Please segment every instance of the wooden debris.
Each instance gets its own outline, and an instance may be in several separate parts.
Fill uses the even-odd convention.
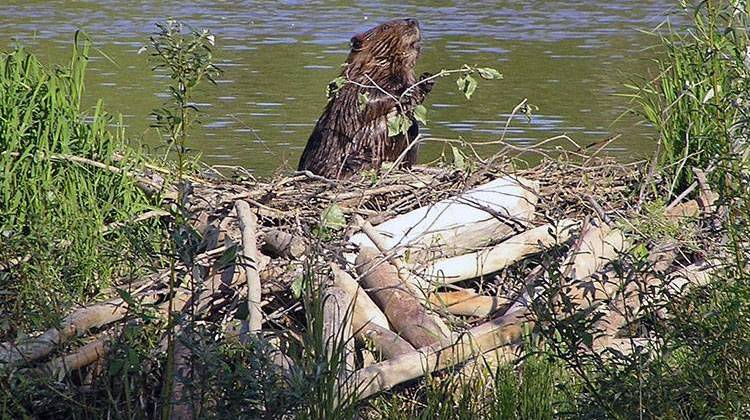
[[[499,271],[533,254],[541,252],[553,246],[564,243],[572,236],[573,230],[578,224],[576,221],[565,219],[555,224],[548,224],[531,229],[510,238],[492,247],[475,252],[435,261],[418,271],[434,284],[448,284],[482,276]]]
[[[363,248],[356,260],[357,270],[361,277],[364,285],[373,299],[383,311],[396,332],[416,348],[427,346],[437,343],[449,341],[451,336],[451,332],[441,319],[428,313],[421,303],[404,285],[399,278],[397,268],[386,261],[379,260],[380,253],[370,248]]]
[[[538,183],[521,178],[502,177],[461,194],[398,216],[377,226],[376,230],[387,238],[386,249],[410,250],[410,263],[430,260],[437,256],[449,257],[462,254],[502,240],[513,234],[524,230],[533,217],[538,197]],[[351,242],[362,247],[375,245],[365,234],[352,236]]]

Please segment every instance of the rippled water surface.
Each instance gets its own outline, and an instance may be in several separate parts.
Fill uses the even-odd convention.
[[[628,159],[650,153],[653,145],[646,128],[636,126],[633,117],[611,123],[624,111],[625,101],[614,96],[634,72],[644,71],[650,53],[643,50],[656,40],[640,32],[654,27],[674,11],[675,1],[483,1],[363,2],[356,4],[328,1],[193,1],[187,2],[86,0],[82,1],[13,1],[0,4],[0,48],[9,49],[15,42],[27,46],[46,61],[60,63],[67,59],[75,30],[84,29],[95,42],[95,46],[115,62],[96,52],[88,72],[87,97],[103,97],[109,110],[123,114],[130,136],[149,145],[159,145],[156,133],[149,129],[149,111],[164,102],[164,81],[151,72],[146,56],[137,54],[155,28],[154,24],[172,16],[200,29],[209,28],[216,34],[220,65],[224,71],[216,86],[208,86],[201,94],[202,126],[195,129],[191,145],[211,164],[242,165],[266,175],[285,162],[294,167],[309,134],[326,101],[324,91],[348,53],[348,40],[353,34],[395,17],[419,18],[423,31],[423,53],[416,72],[460,67],[464,63],[496,67],[506,76],[503,81],[483,82],[470,102],[457,92],[453,79],[439,80],[428,101],[430,124],[422,131],[433,137],[485,141],[499,138],[511,109],[524,98],[540,108],[529,122],[518,117],[504,137],[515,144],[529,145],[564,132],[583,145],[620,132],[623,138],[612,146],[612,152]],[[421,148],[423,161],[440,155],[442,146],[432,141]]]

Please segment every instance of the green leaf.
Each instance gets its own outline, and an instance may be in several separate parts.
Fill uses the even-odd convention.
[[[325,228],[329,228],[335,230],[341,229],[346,226],[346,220],[342,209],[338,205],[334,203],[322,212],[321,217],[321,226]]]
[[[235,262],[237,254],[238,246],[235,244],[230,247],[224,251],[220,258],[214,263],[215,270],[221,270],[227,267]]]
[[[456,147],[451,145],[452,152],[453,158],[453,163],[456,168],[462,170],[466,168],[466,163],[464,154]]]
[[[427,108],[422,105],[418,105],[414,108],[413,113],[413,115],[415,119],[425,125],[427,125]]]
[[[336,96],[341,89],[347,82],[346,78],[340,76],[330,81],[327,87],[326,98],[330,99]]]
[[[304,276],[300,275],[300,276],[296,277],[292,283],[291,286],[291,290],[295,299],[299,299],[302,295],[302,294],[304,287]]]
[[[357,97],[359,106],[358,107],[360,112],[364,111],[369,100],[368,94],[367,92],[363,93],[359,92]]]
[[[487,80],[496,79],[502,79],[503,75],[497,70],[493,68],[487,67],[478,67],[476,69],[479,75],[484,79],[489,79]]]
[[[477,85],[477,81],[471,75],[467,74],[462,76],[457,80],[457,84],[460,91],[464,94],[467,99],[470,99],[472,95],[476,89]]]
[[[411,121],[401,113],[390,116],[387,123],[388,131],[388,136],[393,137],[402,134],[406,134],[411,125]]]

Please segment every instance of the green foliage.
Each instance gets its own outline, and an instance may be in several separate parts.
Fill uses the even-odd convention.
[[[673,181],[678,192],[684,189],[692,180],[691,166],[704,168],[723,164],[722,157],[745,151],[748,137],[748,117],[750,109],[750,67],[748,28],[750,23],[745,2],[721,1],[717,2],[703,2],[694,12],[694,27],[685,34],[670,30],[659,34],[664,54],[655,60],[658,76],[644,78],[640,86],[628,86],[635,92],[629,95],[637,105],[635,111],[656,128],[660,150],[659,156],[661,168]]]
[[[167,144],[178,147],[178,156],[185,154],[188,129],[193,122],[193,114],[198,109],[191,103],[193,94],[202,81],[207,80],[214,84],[214,78],[219,74],[219,70],[214,64],[213,48],[215,43],[215,36],[208,30],[199,31],[192,30],[187,34],[183,33],[184,26],[179,22],[169,19],[166,24],[157,23],[158,32],[151,37],[150,54],[155,63],[154,70],[167,72],[173,82],[168,88],[171,100],[163,107],[154,111],[155,120],[154,127],[166,131]]]
[[[0,338],[31,327],[42,327],[53,321],[55,315],[73,303],[83,301],[111,283],[114,276],[127,276],[145,262],[144,254],[159,247],[159,232],[148,229],[150,223],[118,229],[104,236],[103,227],[111,223],[126,222],[136,215],[153,207],[153,203],[126,172],[141,160],[138,155],[126,148],[120,131],[111,132],[109,126],[121,123],[105,112],[101,100],[89,111],[81,108],[85,73],[90,43],[80,32],[75,38],[71,60],[68,65],[52,69],[45,67],[32,55],[21,48],[0,55],[0,201],[0,262],[27,261],[16,269],[0,275],[0,318],[14,319],[14,325],[0,328]],[[97,167],[74,158],[85,158],[108,166]],[[121,173],[112,172],[108,167],[120,167]]]
[[[425,377],[425,384],[412,392],[405,390],[389,395],[380,396],[371,402],[367,418],[402,419],[471,419],[477,418],[502,420],[507,419],[550,419],[557,418],[562,414],[571,415],[576,409],[562,388],[575,389],[576,385],[565,371],[542,356],[530,356],[517,368],[511,365],[501,365],[497,367],[477,367],[470,371],[454,371],[434,377]]]

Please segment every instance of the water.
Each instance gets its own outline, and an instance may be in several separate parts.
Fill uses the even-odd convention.
[[[556,135],[566,134],[580,144],[589,144],[619,132],[624,135],[609,150],[624,159],[648,155],[654,148],[648,127],[637,126],[631,116],[612,124],[627,106],[626,100],[614,96],[634,72],[644,72],[651,53],[643,50],[656,40],[638,31],[655,28],[675,7],[672,1],[492,1],[429,1],[410,4],[369,1],[354,5],[336,1],[220,1],[158,2],[127,0],[29,1],[0,4],[0,48],[9,49],[14,42],[27,46],[47,62],[62,63],[68,57],[75,29],[85,29],[101,52],[94,52],[88,75],[87,98],[104,98],[107,109],[123,114],[129,136],[160,151],[158,134],[149,128],[149,111],[164,102],[164,81],[152,72],[146,56],[136,54],[158,23],[172,16],[198,29],[209,28],[216,34],[219,64],[224,71],[215,86],[208,86],[200,93],[201,125],[194,130],[191,144],[209,164],[242,165],[264,176],[282,165],[295,166],[307,139],[326,102],[325,87],[336,75],[348,52],[348,41],[353,35],[386,20],[402,17],[419,18],[423,32],[423,53],[416,72],[458,68],[465,63],[498,68],[506,77],[500,81],[483,81],[470,102],[457,91],[454,79],[440,79],[428,100],[429,125],[422,131],[431,137],[481,142],[499,139],[511,109],[525,98],[539,108],[529,123],[522,117],[515,118],[504,139],[518,145],[530,145]],[[429,142],[421,150],[421,160],[433,159],[443,152],[443,143]]]

